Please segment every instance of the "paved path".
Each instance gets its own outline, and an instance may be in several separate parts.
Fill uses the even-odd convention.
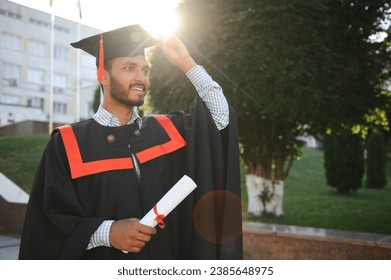
[[[0,260],[16,260],[18,257],[19,247],[20,241],[20,237],[18,236],[7,234],[0,234]]]
[[[288,225],[266,224],[254,222],[244,222],[244,229],[251,230],[261,230],[270,232],[273,234],[280,232],[298,235],[305,236],[328,237],[342,239],[346,239],[358,241],[369,241],[381,244],[391,244],[391,235],[379,234],[373,233],[355,232],[349,231],[328,229],[307,227],[293,226]]]

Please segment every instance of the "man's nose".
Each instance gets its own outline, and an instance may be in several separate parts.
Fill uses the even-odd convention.
[[[137,73],[136,80],[141,82],[144,83],[146,82],[147,78],[147,76],[143,70],[138,70]]]

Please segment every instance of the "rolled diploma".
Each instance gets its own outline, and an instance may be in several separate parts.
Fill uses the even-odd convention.
[[[184,175],[166,194],[162,197],[156,205],[157,212],[166,216],[198,186],[195,183],[191,178],[186,175]],[[138,222],[151,227],[155,227],[159,223],[155,220],[157,215],[154,212],[153,208]],[[123,250],[123,252],[127,254],[128,252]]]
[[[162,197],[156,205],[157,211],[159,214],[163,214],[165,217],[187,197],[197,186],[191,178],[186,175],[184,175],[166,194]],[[152,208],[139,222],[142,224],[152,227],[156,226],[158,222],[156,220],[156,214]]]

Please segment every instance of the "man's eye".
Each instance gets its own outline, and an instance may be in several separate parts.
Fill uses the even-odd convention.
[[[125,70],[128,71],[132,71],[133,69],[133,67],[132,66],[129,66],[125,67]]]

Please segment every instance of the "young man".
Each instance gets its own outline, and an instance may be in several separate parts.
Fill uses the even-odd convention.
[[[72,44],[96,57],[98,69],[98,79],[104,92],[104,100],[93,118],[56,129],[44,152],[34,181],[26,216],[21,242],[19,259],[241,259],[242,255],[240,189],[236,119],[218,84],[193,60],[184,44],[177,38],[158,44],[168,60],[186,73],[198,92],[197,102],[189,115],[177,112],[162,116],[139,117],[134,107],[142,105],[150,83],[148,76],[149,67],[144,54],[144,49],[157,43],[138,25],[132,25],[87,38]],[[163,220],[166,227],[154,229],[138,222],[184,174],[190,176],[199,187]]]

